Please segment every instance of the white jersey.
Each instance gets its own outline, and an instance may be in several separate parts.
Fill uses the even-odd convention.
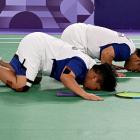
[[[38,72],[41,71],[49,76],[51,73],[53,63],[53,59],[60,60],[73,57],[76,56],[80,57],[85,63],[87,67],[87,69],[89,69],[96,63],[95,60],[94,60],[87,55],[78,50],[75,50],[75,48],[67,43],[59,39],[44,33],[38,32],[34,32],[36,33],[32,33],[24,37],[23,39],[20,43],[18,49],[16,53],[19,57],[19,61],[22,63],[24,63],[24,65],[26,68],[26,76],[28,80],[34,81],[35,77],[36,77]]]
[[[125,36],[122,34],[112,30],[102,27],[92,25],[88,24],[80,23],[75,23],[77,24],[73,24],[67,27],[62,34],[61,39],[68,42],[69,43],[73,45],[79,49],[83,52],[87,54],[93,58],[95,58],[99,59],[100,57],[100,47],[105,46],[109,44],[116,43],[120,44],[123,43],[128,45],[130,49],[130,54],[132,54],[135,50],[135,46],[133,42]]]
[[[87,37],[86,33],[87,29],[87,25],[83,23],[77,23],[73,24],[67,27],[63,32],[61,36],[61,39],[64,41],[68,42],[70,44],[75,46],[76,48],[81,50],[82,52],[87,54],[87,47],[88,49],[87,42]]]

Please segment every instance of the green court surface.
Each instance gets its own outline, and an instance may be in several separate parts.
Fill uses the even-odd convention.
[[[140,99],[127,99],[119,98],[109,94],[108,92],[98,91],[92,93],[101,94],[105,101],[95,102],[97,101],[88,101],[84,100],[79,97],[57,97],[56,92],[61,90],[63,91],[67,91],[62,84],[48,77],[44,77],[40,85],[33,86],[28,92],[24,93],[17,93],[4,85],[3,83],[0,83],[0,140],[140,140]],[[12,57],[17,49],[18,43],[24,35],[0,35],[0,54],[5,60],[9,61]],[[127,91],[140,91],[140,74],[138,73],[126,72],[127,78],[118,78],[118,83],[117,87],[116,92]],[[140,42],[140,36],[130,36],[135,40]],[[136,42],[137,48],[140,44]]]

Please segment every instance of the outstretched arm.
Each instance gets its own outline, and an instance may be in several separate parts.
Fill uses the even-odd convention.
[[[84,89],[80,87],[78,83],[77,83],[75,79],[75,75],[69,68],[65,67],[61,75],[60,79],[61,81],[64,85],[64,86],[68,88],[76,94],[87,100],[92,100],[96,101],[103,100],[102,98],[93,94],[87,93]]]

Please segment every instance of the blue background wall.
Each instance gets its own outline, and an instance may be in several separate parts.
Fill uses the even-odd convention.
[[[114,29],[140,29],[140,0],[95,0],[95,8],[96,6],[95,15],[95,24],[102,26],[103,26]]]

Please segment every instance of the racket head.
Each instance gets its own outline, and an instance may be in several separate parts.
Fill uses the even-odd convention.
[[[136,99],[140,99],[140,92],[118,92],[120,93],[116,93],[115,96],[123,98]]]

